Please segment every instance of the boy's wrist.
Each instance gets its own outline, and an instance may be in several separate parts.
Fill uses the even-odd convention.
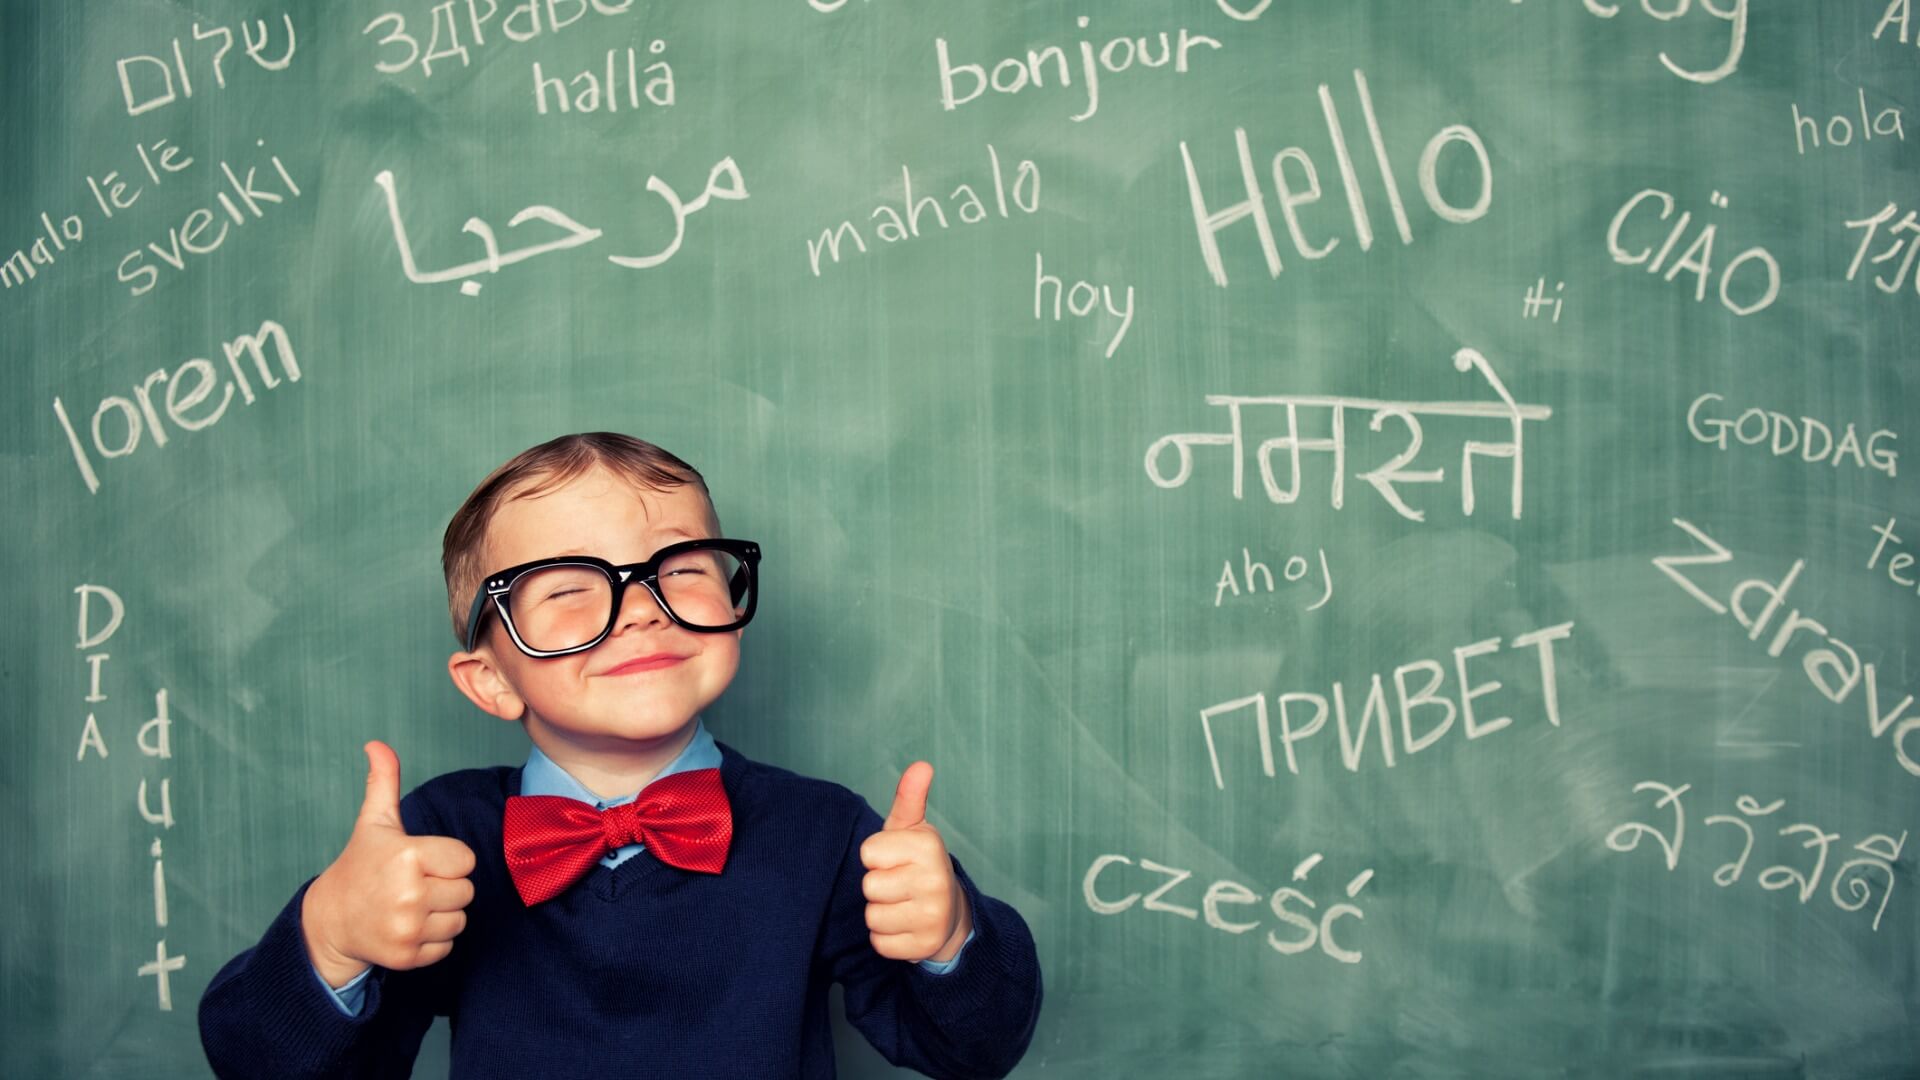
[[[320,931],[320,920],[315,918],[315,902],[313,886],[302,901],[301,921],[302,934],[309,960],[314,969],[331,988],[338,989],[372,966],[347,956],[331,946]]]
[[[938,963],[946,963],[954,959],[966,941],[972,930],[969,905],[964,890],[961,890],[956,881],[955,889],[957,895],[956,902],[961,913],[955,929],[940,949],[926,959]]]

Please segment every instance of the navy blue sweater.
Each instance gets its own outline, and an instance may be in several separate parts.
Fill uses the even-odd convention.
[[[520,768],[465,769],[428,781],[401,800],[401,817],[409,834],[454,836],[476,852],[475,897],[449,957],[409,972],[374,968],[360,1015],[344,1016],[314,979],[299,923],[305,882],[255,945],[217,972],[199,1004],[200,1032],[209,1061],[220,1077],[406,1077],[434,1015],[450,1018],[452,1077],[831,1077],[836,1073],[826,1005],[830,983],[843,984],[846,1016],[889,1061],[937,1077],[999,1077],[1012,1070],[1031,1040],[1043,995],[1036,950],[1025,921],[1009,905],[983,894],[954,859],[977,934],[951,972],[938,975],[873,952],[865,923],[859,845],[883,823],[864,798],[840,785],[751,761],[722,742],[721,776],[732,806],[735,831],[725,871],[711,876],[661,864],[647,849],[613,868],[599,865],[561,896],[527,909],[513,888],[502,852],[501,825],[506,797],[519,793]]]

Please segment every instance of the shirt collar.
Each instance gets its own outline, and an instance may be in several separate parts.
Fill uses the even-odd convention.
[[[637,792],[617,798],[603,800],[557,764],[535,745],[531,749],[522,773],[520,794],[525,795],[559,795],[585,802],[602,809],[631,802],[638,796]],[[675,773],[722,765],[722,757],[711,735],[704,726],[703,718],[696,718],[696,727],[693,737],[681,753],[655,776],[654,781]]]

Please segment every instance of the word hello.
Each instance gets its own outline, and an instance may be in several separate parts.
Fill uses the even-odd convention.
[[[559,77],[545,78],[537,60],[531,67],[538,115],[545,115],[549,112],[548,91],[552,90],[560,113],[574,112],[589,113],[599,111],[603,100],[610,114],[621,109],[621,68],[616,65],[617,50],[609,49],[605,58],[604,81],[592,70],[583,71],[564,84]],[[637,49],[629,46],[624,52],[625,96],[628,109],[638,109],[643,99],[657,107],[671,107],[676,99],[671,65],[662,59],[640,69]],[[667,43],[657,39],[648,46],[649,54],[658,55],[664,52]],[[649,76],[643,87],[639,77],[642,73]],[[573,87],[573,99],[569,101],[568,86]]]
[[[1901,110],[1896,105],[1883,108],[1870,122],[1864,88],[1857,88],[1860,122],[1859,129],[1867,142],[1877,135],[1892,135],[1904,142]],[[1814,150],[1821,147],[1821,126],[1813,116],[1802,116],[1798,104],[1794,102],[1791,107],[1798,153],[1803,155],[1807,152],[1809,139]],[[1836,147],[1850,145],[1854,138],[1854,128],[1851,119],[1844,115],[1833,115],[1825,125],[1827,145]]]
[[[1725,401],[1718,393],[1705,393],[1694,400],[1687,413],[1688,431],[1696,441],[1725,450],[1729,448],[1729,434],[1741,444],[1753,446],[1769,443],[1774,456],[1788,456],[1799,446],[1799,458],[1808,464],[1828,460],[1836,469],[1849,453],[1857,467],[1878,469],[1890,478],[1896,475],[1898,454],[1880,446],[1882,439],[1892,443],[1898,436],[1885,428],[1874,432],[1867,441],[1864,457],[1855,426],[1849,422],[1837,443],[1829,426],[1823,422],[1803,415],[1796,420],[1784,414],[1755,407],[1745,410],[1735,419],[1701,415],[1707,403]]]
[[[246,405],[254,404],[256,394],[239,357],[250,356],[263,391],[275,388],[280,381],[267,362],[263,347],[271,342],[287,382],[297,382],[302,375],[285,328],[274,320],[265,320],[255,334],[241,334],[221,346],[232,381],[220,385],[221,394],[211,408],[204,408],[218,383],[218,370],[208,359],[188,359],[171,373],[157,368],[133,388],[133,400],[116,395],[103,398],[92,414],[90,427],[92,448],[105,460],[129,456],[140,447],[144,433],[150,433],[155,447],[165,447],[169,437],[153,400],[155,383],[166,383],[163,401],[166,417],[182,431],[197,431],[211,426],[223,418],[237,386]],[[69,442],[79,470],[91,494],[98,492],[100,484],[95,468],[58,395],[52,406]],[[108,426],[118,417],[118,439],[109,438]]]
[[[267,208],[299,197],[303,193],[277,155],[270,155],[271,164],[284,186],[277,189],[269,178],[264,188],[257,183],[258,167],[248,168],[243,180],[225,160],[218,164],[229,188],[218,192],[216,198],[229,220],[220,220],[213,210],[203,207],[190,212],[179,227],[168,229],[166,246],[154,240],[124,256],[117,266],[117,279],[128,285],[131,296],[140,296],[154,289],[161,275],[161,265],[145,265],[147,252],[175,271],[184,273],[188,255],[209,255],[223,245],[231,226],[242,226],[264,217]],[[207,229],[217,223],[218,228],[209,235]],[[257,145],[264,146],[264,140],[256,140]]]
[[[1429,139],[1418,162],[1417,182],[1427,204],[1440,219],[1458,224],[1479,220],[1489,211],[1493,190],[1492,166],[1484,143],[1470,127],[1452,124]],[[1214,211],[1208,207],[1187,141],[1179,143],[1203,260],[1215,284],[1225,287],[1228,283],[1218,244],[1218,233],[1244,218],[1252,219],[1271,279],[1279,276],[1283,268],[1245,129],[1235,128],[1240,177],[1247,199]],[[1290,146],[1273,155],[1271,177],[1283,219],[1296,251],[1308,261],[1324,258],[1338,246],[1340,236],[1316,246],[1307,236],[1298,209],[1323,197],[1318,171],[1306,150]],[[1355,238],[1363,252],[1371,249],[1374,236],[1367,202],[1361,190],[1342,123],[1328,86],[1322,83],[1317,90],[1347,200]],[[1391,212],[1403,244],[1412,244],[1413,233],[1363,71],[1353,71],[1360,107]],[[1460,143],[1472,153],[1478,165],[1478,191],[1473,202],[1463,207],[1451,202],[1439,187],[1438,170],[1441,153],[1451,144]],[[1291,161],[1300,171],[1302,186],[1297,189],[1289,180],[1285,166]]]
[[[1125,286],[1125,307],[1116,307],[1113,286],[1096,286],[1091,282],[1076,280],[1070,288],[1064,286],[1062,278],[1045,273],[1043,255],[1036,251],[1035,261],[1034,317],[1038,320],[1044,319],[1046,289],[1050,285],[1053,291],[1052,318],[1057,322],[1063,318],[1063,303],[1066,312],[1078,317],[1087,317],[1104,302],[1105,309],[1121,321],[1103,355],[1110,359],[1126,335],[1134,315],[1134,287]]]
[[[1074,85],[1066,52],[1057,45],[1028,51],[1024,59],[1012,56],[996,63],[990,75],[981,64],[953,64],[945,38],[936,38],[935,51],[941,86],[940,104],[948,112],[980,97],[989,88],[1001,94],[1016,94],[1030,85],[1037,89],[1047,86],[1049,62],[1053,65],[1055,85],[1065,88]],[[1164,68],[1171,62],[1176,74],[1189,71],[1189,51],[1200,44],[1215,50],[1222,48],[1220,41],[1201,35],[1191,35],[1185,27],[1174,32],[1158,32],[1158,53],[1156,58],[1151,37],[1109,39],[1097,52],[1091,41],[1079,42],[1081,85],[1087,100],[1084,111],[1069,118],[1075,122],[1087,120],[1098,110],[1100,69],[1104,67],[1111,75],[1127,71],[1137,60],[1142,68]],[[954,78],[957,74],[971,80],[971,88],[956,94]],[[1091,24],[1088,16],[1079,16],[1076,24],[1084,30]]]
[[[1314,918],[1315,902],[1290,884],[1272,892],[1267,903],[1275,918],[1295,930],[1287,939],[1270,929],[1264,943],[1282,955],[1297,955],[1319,946],[1325,955],[1342,963],[1357,964],[1364,958],[1362,952],[1344,948],[1334,940],[1333,928],[1343,917],[1361,921],[1364,913],[1352,903],[1336,903]],[[1097,889],[1101,876],[1111,865],[1134,866],[1134,861],[1120,854],[1102,854],[1095,859],[1083,877],[1082,892],[1089,909],[1101,915],[1117,915],[1139,904],[1139,909],[1198,920],[1202,911],[1163,898],[1192,876],[1192,871],[1165,866],[1144,857],[1138,861],[1138,869],[1166,879],[1143,897],[1137,890],[1115,900],[1102,897]],[[1229,920],[1221,909],[1259,903],[1259,895],[1239,882],[1223,879],[1212,882],[1200,900],[1207,926],[1229,934],[1242,934],[1257,928],[1260,922]],[[1356,899],[1373,877],[1373,870],[1365,869],[1348,881],[1343,891],[1349,901]],[[1291,877],[1293,884],[1302,884],[1324,857],[1316,852],[1296,866]],[[1125,873],[1115,869],[1115,877]],[[1140,874],[1126,875],[1138,879]]]
[[[870,220],[878,220],[877,236],[889,244],[920,236],[921,214],[930,209],[941,230],[951,227],[946,212],[932,195],[914,200],[910,168],[902,165],[903,187],[900,210],[884,203],[871,211]],[[995,148],[989,143],[987,148],[996,210],[1002,219],[1010,217],[1009,205],[1031,215],[1038,210],[1040,199],[1040,173],[1032,160],[1021,160],[1009,186]],[[840,244],[849,236],[862,255],[868,250],[861,232],[849,219],[837,226],[824,229],[817,242],[810,240],[806,242],[813,274],[820,277],[822,250],[837,264],[840,260]],[[963,182],[948,196],[961,223],[976,225],[990,216],[985,205],[972,186]]]
[[[1889,578],[1897,584],[1920,594],[1920,580],[1901,576],[1900,571],[1914,565],[1916,560],[1914,555],[1904,550],[1897,550],[1889,559],[1886,572]],[[1900,546],[1905,542],[1892,531],[1898,519],[1890,517],[1884,525],[1873,527],[1871,531],[1880,537],[1865,567],[1870,570],[1874,569],[1889,542]]]
[[[1750,315],[1771,305],[1779,294],[1781,280],[1779,263],[1767,249],[1758,246],[1747,249],[1728,263],[1719,273],[1718,293],[1721,304],[1738,316]],[[1683,211],[1656,254],[1650,245],[1634,254],[1621,247],[1621,233],[1629,220],[1646,200],[1657,200],[1661,205],[1660,220],[1668,220],[1676,206],[1674,197],[1663,191],[1645,188],[1626,201],[1612,219],[1607,234],[1607,247],[1614,261],[1622,265],[1642,265],[1649,274],[1657,274],[1692,220],[1692,211]],[[1685,270],[1696,275],[1696,303],[1705,300],[1707,284],[1713,273],[1717,224],[1706,224],[1663,276],[1669,283]],[[1747,290],[1756,297],[1746,304],[1734,299],[1730,290],[1735,274],[1750,262],[1756,263],[1755,272],[1765,274],[1757,293]],[[1731,201],[1715,190],[1709,200],[1714,207],[1725,208]]]

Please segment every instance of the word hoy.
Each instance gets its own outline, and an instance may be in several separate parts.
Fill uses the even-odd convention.
[[[616,64],[617,50],[609,49],[605,56],[604,81],[591,69],[583,71],[564,83],[559,77],[544,78],[540,62],[533,62],[532,73],[538,115],[549,113],[548,90],[552,91],[560,113],[574,112],[591,113],[599,111],[603,102],[608,113],[620,111],[622,94],[620,75],[624,69],[625,78],[624,95],[628,109],[639,109],[643,100],[659,107],[671,107],[676,100],[671,64],[661,59],[641,69],[638,64],[638,49],[629,46],[624,52],[624,67]],[[655,39],[648,47],[649,54],[658,55],[664,52],[667,42]],[[642,74],[649,76],[643,86],[640,78]],[[568,94],[569,86],[574,92],[570,103]]]
[[[161,275],[161,266],[145,264],[147,252],[177,272],[184,272],[188,255],[209,255],[220,247],[228,236],[229,224],[240,227],[265,216],[266,208],[297,198],[303,193],[277,155],[268,155],[282,185],[277,187],[269,176],[262,185],[259,166],[248,168],[243,179],[225,160],[217,165],[229,187],[215,195],[228,220],[223,220],[211,209],[203,207],[190,212],[180,226],[168,229],[165,246],[154,240],[124,256],[118,264],[117,279],[129,286],[129,295],[140,296],[154,289]],[[264,140],[256,140],[256,145],[264,147]]]
[[[93,412],[90,427],[92,448],[105,460],[129,456],[140,447],[144,432],[150,432],[155,446],[164,447],[169,438],[153,399],[157,382],[166,384],[163,401],[166,417],[182,431],[197,431],[215,424],[226,412],[237,385],[246,405],[254,404],[256,395],[240,357],[249,355],[264,391],[277,387],[280,381],[267,362],[264,347],[271,342],[287,382],[297,382],[302,375],[286,329],[276,321],[266,319],[254,334],[242,334],[220,346],[233,381],[223,384],[217,402],[208,405],[220,376],[212,362],[198,358],[188,359],[171,373],[157,368],[134,387],[132,400],[121,396],[105,396]],[[96,470],[58,395],[52,406],[67,438],[79,470],[91,494],[98,492],[100,484]],[[118,418],[118,439],[109,438],[108,427]]]
[[[1486,147],[1474,129],[1464,125],[1451,125],[1429,139],[1418,162],[1417,183],[1428,205],[1440,219],[1458,224],[1479,220],[1490,210],[1494,176]],[[1244,218],[1252,218],[1271,279],[1278,277],[1283,268],[1245,129],[1234,129],[1242,183],[1247,199],[1215,211],[1208,207],[1187,141],[1179,143],[1203,260],[1216,285],[1229,284],[1218,244],[1218,233]],[[1273,155],[1271,176],[1284,222],[1297,252],[1308,261],[1324,258],[1336,248],[1341,237],[1331,237],[1318,247],[1307,237],[1298,209],[1323,197],[1319,174],[1309,153],[1291,145]],[[1374,235],[1368,204],[1360,186],[1340,116],[1327,84],[1320,84],[1318,94],[1346,196],[1355,238],[1363,252],[1371,249]],[[1360,109],[1398,234],[1404,246],[1414,240],[1411,225],[1363,71],[1353,72]],[[1479,189],[1473,202],[1463,208],[1455,204],[1439,189],[1439,158],[1448,145],[1456,142],[1468,147],[1478,164]],[[1297,191],[1286,175],[1289,161],[1300,170],[1302,185]]]
[[[1105,310],[1121,321],[1104,353],[1110,359],[1126,335],[1134,315],[1134,288],[1130,285],[1125,287],[1125,306],[1116,307],[1113,286],[1097,286],[1085,280],[1077,280],[1068,288],[1060,277],[1047,274],[1044,269],[1044,259],[1040,252],[1035,253],[1035,271],[1034,317],[1038,320],[1044,319],[1046,289],[1050,286],[1053,291],[1052,318],[1057,322],[1063,318],[1063,310],[1077,317],[1089,316],[1104,303]]]
[[[1892,747],[1901,768],[1920,777],[1920,762],[1905,747],[1906,738],[1920,728],[1920,713],[1901,719],[1915,699],[1908,694],[1889,712],[1882,708],[1874,663],[1863,664],[1854,648],[1830,634],[1825,626],[1792,608],[1766,650],[1770,657],[1779,658],[1802,630],[1823,638],[1828,647],[1809,649],[1801,659],[1806,678],[1820,693],[1834,703],[1843,703],[1864,681],[1870,735],[1877,739],[1892,728]],[[1799,558],[1777,583],[1754,577],[1738,583],[1724,604],[1683,573],[1679,567],[1717,565],[1731,562],[1734,554],[1692,523],[1675,517],[1674,524],[1707,549],[1707,554],[1655,556],[1653,565],[1715,614],[1729,614],[1748,631],[1749,639],[1758,641],[1785,600],[1806,561]],[[1756,593],[1768,598],[1759,613],[1748,612],[1749,597]]]
[[[989,74],[982,64],[952,63],[946,38],[936,38],[935,51],[941,86],[941,105],[948,112],[980,97],[989,88],[1001,94],[1015,94],[1030,86],[1037,89],[1046,87],[1050,76],[1058,87],[1067,88],[1074,84],[1067,54],[1059,45],[1028,51],[1024,58],[1010,57],[996,63]],[[1126,71],[1138,62],[1142,68],[1164,68],[1171,62],[1174,73],[1187,73],[1191,48],[1202,45],[1215,50],[1222,48],[1220,41],[1203,35],[1192,35],[1184,26],[1176,31],[1158,31],[1157,56],[1153,37],[1116,37],[1097,49],[1091,41],[1079,41],[1081,86],[1086,98],[1085,110],[1069,118],[1076,123],[1090,118],[1099,108],[1099,76],[1103,66],[1111,75]],[[971,80],[970,88],[956,93],[955,75]],[[1084,30],[1091,24],[1088,16],[1078,16],[1077,25]]]
[[[941,230],[951,227],[945,210],[932,195],[914,200],[910,167],[902,166],[901,210],[883,203],[872,211],[869,220],[878,220],[877,236],[889,244],[920,236],[921,214],[930,209]],[[1002,219],[1010,218],[1010,205],[1030,215],[1039,209],[1041,174],[1032,160],[1020,160],[1010,186],[995,148],[989,143],[986,148],[990,167],[995,208]],[[817,242],[809,239],[807,245],[812,272],[817,278],[821,273],[821,254],[824,250],[834,264],[840,262],[841,242],[849,237],[862,255],[868,250],[861,231],[848,219],[836,226],[823,230]],[[962,182],[948,197],[961,223],[978,224],[990,214],[972,185]]]

